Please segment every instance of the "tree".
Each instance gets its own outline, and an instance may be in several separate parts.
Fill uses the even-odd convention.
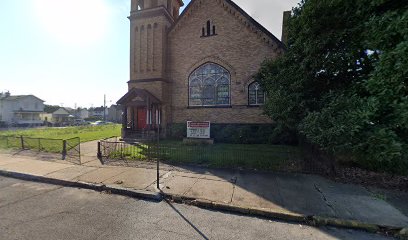
[[[289,40],[286,54],[276,61],[264,61],[257,77],[268,93],[268,100],[264,111],[275,120],[278,125],[277,131],[282,131],[295,133],[338,159],[348,159],[364,167],[375,170],[383,170],[401,173],[408,173],[408,43],[408,14],[407,7],[398,1],[386,0],[357,0],[353,1],[333,0],[305,0],[295,9],[289,22]]]
[[[61,107],[57,105],[46,105],[45,103],[44,108],[44,112],[48,113],[52,113],[59,109]]]

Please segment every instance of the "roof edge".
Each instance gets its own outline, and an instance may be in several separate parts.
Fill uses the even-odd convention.
[[[245,17],[260,30],[269,37],[276,42],[281,48],[286,49],[286,45],[267,29],[257,21],[253,18],[244,10],[241,7],[231,0],[223,0],[226,2],[236,9],[239,12]],[[191,0],[191,1],[183,11],[181,15],[179,17],[174,23],[168,31],[169,34],[176,26],[184,17],[184,16],[189,10],[196,0]]]

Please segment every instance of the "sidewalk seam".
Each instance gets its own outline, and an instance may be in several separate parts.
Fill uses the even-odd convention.
[[[229,204],[231,204],[233,200],[234,195],[235,193],[236,183],[233,183],[233,189],[230,201],[229,200]]]
[[[69,167],[60,169],[52,172],[48,173],[45,175],[43,176],[47,176],[54,173],[59,172],[59,171],[68,169],[73,167],[75,166],[71,166]]]
[[[183,191],[182,196],[186,195],[192,188],[193,190],[194,185],[200,180],[197,178],[190,188],[184,192]]]

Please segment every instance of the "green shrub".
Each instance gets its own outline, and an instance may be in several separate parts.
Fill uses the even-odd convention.
[[[289,29],[286,53],[277,59],[265,61],[256,77],[267,92],[268,98],[264,107],[265,113],[273,119],[277,125],[269,141],[287,139],[286,134],[293,132],[316,148],[322,150],[322,154],[332,156],[331,161],[343,162],[345,158],[350,163],[372,170],[408,175],[408,40],[408,10],[402,1],[384,0],[375,1],[365,0],[348,1],[338,0],[308,0],[302,2],[298,7],[294,8],[288,24]]]
[[[210,135],[216,142],[221,143],[246,144],[289,144],[293,145],[297,144],[296,137],[292,134],[281,131],[276,131],[276,126],[272,124],[211,124],[211,131]],[[180,124],[176,123],[169,126],[170,134],[170,138],[179,140],[186,137],[186,124]]]

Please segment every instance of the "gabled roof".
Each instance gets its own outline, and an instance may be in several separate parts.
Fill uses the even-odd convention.
[[[276,37],[268,30],[253,18],[246,12],[244,10],[231,0],[222,0],[225,2],[230,5],[237,11],[243,15],[247,20],[262,32],[277,43],[280,48],[286,49],[286,46]],[[169,32],[171,32],[176,26],[184,17],[191,7],[195,2],[197,0],[191,0],[191,1],[188,5],[184,10],[180,16],[170,29]]]
[[[60,108],[52,113],[54,115],[69,115],[71,114],[66,108],[62,107],[60,107]]]
[[[33,95],[15,95],[11,96],[4,96],[0,98],[2,100],[19,100],[24,98],[31,97],[35,98],[43,102],[45,102],[45,101]]]
[[[150,98],[151,103],[160,103],[160,100],[158,99],[148,91],[144,89],[133,88],[127,93],[119,100],[117,102],[118,105],[125,105],[131,103],[132,101],[136,102],[145,102],[148,96],[149,100]],[[136,99],[136,98],[140,98],[141,99]]]

